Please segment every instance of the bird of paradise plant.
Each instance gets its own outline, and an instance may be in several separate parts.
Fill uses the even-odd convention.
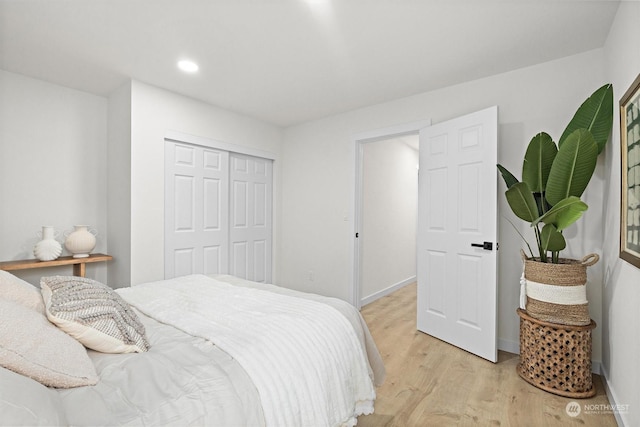
[[[578,220],[589,206],[580,199],[595,170],[598,155],[603,151],[609,137],[613,122],[613,90],[611,84],[606,84],[594,92],[578,109],[561,136],[557,145],[548,133],[540,132],[532,138],[525,153],[522,170],[522,182],[501,165],[497,165],[508,188],[505,194],[508,203],[515,215],[521,219],[530,223],[535,235],[538,252],[537,261],[559,263],[560,252],[567,247],[563,231]],[[533,259],[533,252],[527,242]]]

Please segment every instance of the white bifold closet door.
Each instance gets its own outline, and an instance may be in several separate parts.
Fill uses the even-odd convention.
[[[272,188],[272,160],[234,153],[230,153],[229,236],[230,249],[229,254],[229,260],[230,274],[258,282],[267,282],[271,280]]]
[[[243,278],[260,282],[271,282],[272,210],[272,160],[186,143],[167,141],[165,150],[165,279],[196,273],[209,274],[230,274]]]

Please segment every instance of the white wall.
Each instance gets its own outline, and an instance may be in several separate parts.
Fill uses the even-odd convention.
[[[607,182],[604,189],[604,235],[603,262],[605,270],[605,283],[603,297],[603,365],[609,388],[615,404],[629,405],[629,411],[619,413],[625,426],[640,426],[640,368],[637,357],[640,353],[640,335],[637,330],[640,323],[640,270],[619,258],[620,204],[620,140],[619,115],[616,108],[612,144],[607,148],[605,166],[603,174]],[[617,103],[640,72],[640,50],[637,45],[640,35],[640,2],[622,2],[619,8],[605,47],[605,58],[607,76],[614,86],[614,99]]]
[[[499,161],[519,176],[526,145],[537,132],[544,130],[557,139],[577,108],[592,91],[605,83],[603,50],[596,50],[535,66],[326,118],[286,129],[283,150],[283,195],[280,264],[280,282],[290,287],[306,291],[312,291],[349,300],[352,273],[351,234],[353,227],[352,216],[345,222],[342,217],[353,213],[354,134],[430,118],[435,123],[495,105],[499,105]],[[513,218],[504,198],[499,197],[499,215],[500,248],[499,255],[499,340],[502,348],[517,349],[519,332],[518,318],[515,312],[518,305],[519,283],[522,265],[518,250],[523,246],[516,233],[502,216]],[[590,252],[600,252],[602,239],[602,215],[597,208],[591,210],[578,224],[580,231],[569,231],[575,235],[566,256],[581,257]],[[596,264],[589,272],[588,296],[592,309],[591,315],[600,325],[602,269]],[[600,206],[604,181],[601,164],[586,195],[592,206]],[[601,361],[600,344],[602,327],[594,332],[594,360]],[[306,273],[310,270],[315,271],[315,280],[310,282]],[[518,224],[523,232],[528,232],[528,224]],[[500,192],[506,190],[501,182]]]
[[[130,259],[130,280],[131,284],[163,279],[164,275],[164,139],[168,130],[174,131],[274,153],[274,186],[275,204],[274,245],[277,246],[280,178],[280,163],[279,158],[282,136],[281,128],[198,101],[187,97],[135,81],[131,85],[131,212],[130,235],[131,252]],[[277,277],[275,268],[273,278]]]
[[[418,151],[406,143],[403,138],[412,138],[417,141],[417,135],[386,140],[364,143],[362,163],[363,168],[362,191],[362,227],[360,234],[362,268],[361,285],[361,294],[364,305],[386,294],[389,289],[415,279],[416,273],[417,190],[418,176]]]
[[[52,225],[60,234],[59,241],[63,240],[63,232],[72,230],[74,224],[87,224],[99,232],[95,252],[105,252],[107,248],[106,164],[107,102],[105,98],[51,84],[38,80],[0,70],[0,260],[34,258],[32,250],[42,225]],[[43,274],[71,274],[71,267],[61,267],[15,273],[35,285]],[[101,281],[106,281],[106,266],[100,263],[87,266],[87,275]]]
[[[109,285],[115,288],[125,286],[130,283],[131,271],[130,265],[131,251],[131,123],[131,82],[128,82],[108,96],[108,130],[107,167],[108,186],[107,190],[107,214],[109,251],[115,258],[108,264],[108,279]]]

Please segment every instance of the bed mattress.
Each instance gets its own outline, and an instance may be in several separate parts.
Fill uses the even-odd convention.
[[[148,352],[128,354],[106,354],[87,350],[101,380],[94,386],[60,389],[48,388],[35,381],[0,367],[0,407],[2,414],[0,425],[140,425],[265,426],[265,419],[259,393],[251,378],[239,363],[227,353],[207,339],[187,334],[172,326],[159,322],[136,310],[145,327],[151,347]],[[260,289],[325,303],[339,311],[353,326],[367,357],[370,375],[376,384],[382,383],[384,376],[384,366],[367,328],[358,311],[344,301],[290,290],[271,285],[260,284],[228,276],[214,276],[217,280],[243,287]]]

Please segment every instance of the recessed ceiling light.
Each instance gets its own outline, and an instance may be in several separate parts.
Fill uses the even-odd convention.
[[[180,60],[177,65],[183,71],[191,73],[197,72],[199,68],[197,64],[192,61],[186,60]]]

